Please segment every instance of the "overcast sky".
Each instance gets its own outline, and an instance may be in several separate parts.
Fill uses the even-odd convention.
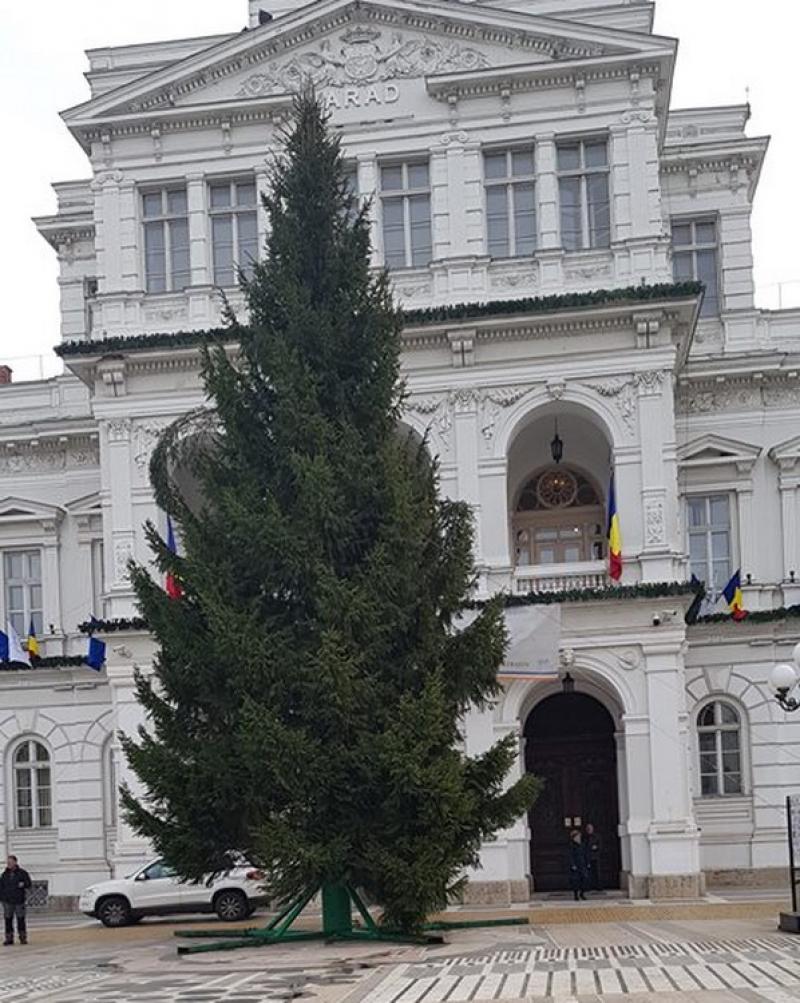
[[[41,355],[46,375],[58,369],[50,350],[59,338],[56,254],[35,231],[29,217],[54,212],[56,202],[49,183],[89,176],[86,157],[61,123],[57,112],[87,99],[85,48],[236,31],[246,25],[248,0],[3,0],[0,33],[0,86],[4,149],[0,158],[4,216],[3,265],[0,276],[3,310],[0,332],[0,361],[11,361],[16,378],[35,378]],[[769,134],[772,140],[755,205],[754,226],[758,303],[765,306],[777,305],[777,283],[784,283],[784,304],[800,305],[800,254],[797,249],[800,215],[797,180],[800,151],[796,89],[791,68],[797,59],[796,40],[799,17],[784,0],[657,0],[656,31],[680,38],[672,107],[744,102],[748,86],[753,113],[747,130],[751,136]]]

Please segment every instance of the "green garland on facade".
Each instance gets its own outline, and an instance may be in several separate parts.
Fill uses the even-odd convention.
[[[661,582],[624,586],[608,586],[597,588],[568,589],[556,592],[531,592],[519,595],[507,594],[504,601],[505,607],[510,608],[531,605],[547,605],[557,603],[646,598],[662,598],[672,596],[692,595],[696,593],[696,586],[688,582]],[[474,600],[468,607],[476,609],[482,608],[489,600]]]
[[[406,326],[433,324],[449,321],[538,313],[551,313],[569,309],[594,307],[629,302],[644,302],[693,297],[702,293],[703,285],[697,281],[634,286],[624,288],[523,298],[515,300],[496,300],[483,303],[465,303],[401,311]],[[65,342],[55,347],[54,352],[63,358],[76,356],[129,351],[139,351],[164,347],[174,348],[192,347],[211,342],[228,343],[238,340],[237,329],[229,327],[206,330],[112,336],[97,340]]]
[[[748,611],[748,615],[742,619],[737,621],[733,619],[730,613],[716,613],[698,617],[692,625],[714,624],[721,623],[729,623],[739,626],[751,623],[763,623],[796,618],[800,618],[800,603],[789,607],[781,607],[771,610],[760,610]]]
[[[81,655],[74,656],[55,656],[39,657],[34,659],[30,667],[22,665],[24,663],[16,663],[8,662],[0,663],[0,671],[32,671],[46,669],[57,669],[64,668],[79,667],[85,664],[85,658]]]
[[[100,619],[95,619],[79,624],[78,629],[83,634],[90,635],[96,633],[112,633],[122,631],[145,631],[149,629],[145,620],[139,616],[133,618],[117,618],[108,620]]]

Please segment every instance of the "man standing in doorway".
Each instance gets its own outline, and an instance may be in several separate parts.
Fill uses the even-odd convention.
[[[18,858],[14,855],[8,855],[6,868],[0,876],[0,902],[2,902],[5,922],[5,934],[4,945],[9,946],[13,944],[14,929],[14,917],[16,917],[18,937],[20,944],[27,944],[26,909],[26,900],[27,892],[31,887],[31,880],[28,872],[18,866]]]
[[[601,849],[601,841],[599,836],[596,832],[592,823],[587,823],[585,827],[584,840],[584,845],[588,875],[587,880],[589,890],[600,891],[599,860]]]

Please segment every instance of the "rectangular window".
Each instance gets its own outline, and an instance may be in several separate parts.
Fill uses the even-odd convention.
[[[609,171],[606,139],[593,139],[565,141],[557,144],[557,163],[559,186],[561,239],[563,248],[568,251],[596,248],[608,248],[610,244],[610,216]]]
[[[142,211],[144,231],[145,281],[147,293],[157,293],[181,290],[190,284],[189,242],[187,197],[185,188],[173,188],[142,193]]]
[[[705,582],[707,589],[719,593],[731,576],[732,550],[729,495],[724,494],[703,496],[692,496],[687,499],[687,515],[691,572],[701,581]]]
[[[235,181],[215,182],[209,186],[213,266],[215,284],[223,287],[237,285],[240,269],[248,280],[252,275],[253,265],[258,260],[257,195],[255,181],[251,179],[240,179]]]
[[[705,293],[700,313],[701,317],[718,316],[720,311],[719,289],[717,222],[713,219],[672,219],[671,228],[673,274],[675,281],[699,281],[705,284]]]
[[[104,589],[104,548],[102,539],[91,540],[91,563],[93,615],[99,619],[104,617],[103,593]]]
[[[536,218],[533,149],[485,151],[483,156],[487,228],[487,252],[494,258],[530,255],[536,250]]]
[[[37,638],[42,638],[43,626],[41,564],[41,553],[37,550],[5,551],[3,560],[6,616],[22,641],[27,637],[32,622]]]
[[[344,166],[344,176],[346,192],[350,195],[353,200],[346,215],[348,222],[353,223],[357,217],[360,207],[358,176],[357,164],[347,163]]]
[[[384,257],[387,268],[418,267],[427,265],[432,260],[432,236],[429,167],[427,162],[387,165],[381,166],[381,191]]]

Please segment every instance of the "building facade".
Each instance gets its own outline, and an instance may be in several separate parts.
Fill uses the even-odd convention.
[[[143,720],[132,689],[134,665],[148,670],[152,643],[137,627],[126,562],[149,560],[141,524],[161,520],[148,480],[148,458],[165,425],[202,402],[197,333],[220,324],[220,287],[241,307],[234,273],[257,256],[266,232],[258,195],[297,83],[312,79],[341,135],[353,191],[370,200],[374,265],[388,267],[406,316],[402,362],[409,393],[405,419],[440,458],[442,491],[474,508],[480,596],[502,589],[524,602],[508,612],[520,644],[504,669],[502,697],[464,722],[465,747],[478,753],[509,731],[520,737],[519,767],[547,778],[545,792],[531,815],[486,845],[465,894],[473,901],[509,902],[564,887],[567,831],[591,820],[602,834],[602,884],[639,898],[700,895],[707,883],[780,883],[787,867],[783,798],[800,783],[800,724],[781,712],[766,681],[800,636],[800,311],[765,312],[754,305],[750,215],[768,140],[747,136],[748,107],[669,109],[677,42],[652,33],[653,4],[636,0],[490,0],[468,5],[439,0],[324,0],[264,9],[269,0],[250,0],[247,28],[225,35],[89,51],[89,99],[62,116],[87,156],[87,179],[55,184],[57,212],[34,221],[60,262],[62,377],[0,387],[0,537],[3,613],[23,635],[33,621],[44,659],[36,668],[0,672],[0,841],[48,885],[51,898],[72,897],[93,880],[130,869],[150,852],[117,813],[117,784],[137,785],[119,752],[116,731],[132,732]],[[690,573],[718,592],[739,567],[748,619],[685,621]],[[622,589],[609,580],[605,526],[612,470],[623,539]],[[103,621],[109,661],[100,674],[74,664],[87,645],[77,626],[93,615]]]

